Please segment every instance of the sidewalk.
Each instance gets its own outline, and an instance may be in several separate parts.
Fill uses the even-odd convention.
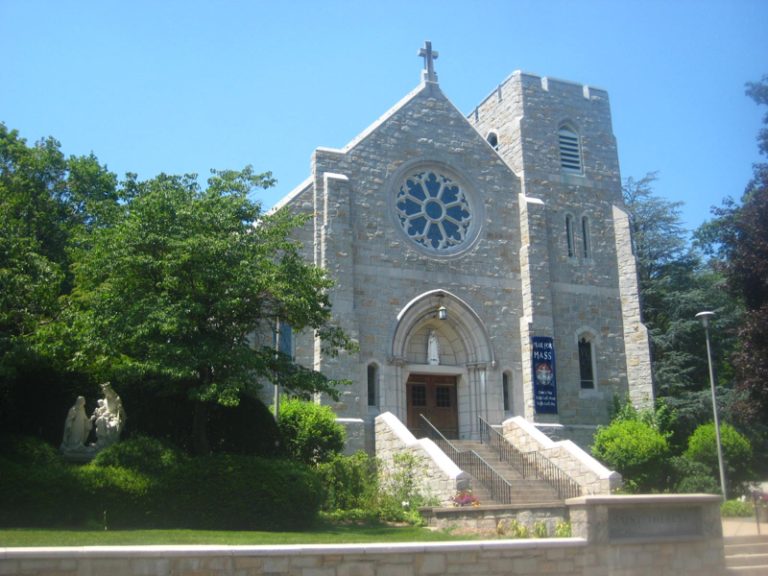
[[[722,518],[723,534],[724,537],[751,536],[758,535],[758,530],[756,521],[754,517],[746,518]],[[768,538],[768,522],[760,522],[760,534]]]

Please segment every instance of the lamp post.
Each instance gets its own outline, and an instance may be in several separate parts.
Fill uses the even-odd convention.
[[[710,311],[703,311],[696,314],[696,318],[700,319],[705,329],[706,344],[712,400],[716,441],[721,487],[723,500],[727,499],[726,492],[726,483],[719,422],[717,405],[716,400],[716,393],[710,343],[709,328],[709,319],[714,316],[714,312]]]

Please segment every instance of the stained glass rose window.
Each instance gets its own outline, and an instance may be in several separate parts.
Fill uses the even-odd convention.
[[[438,170],[426,169],[411,172],[403,180],[397,192],[395,206],[397,218],[404,232],[415,242],[427,250],[437,252],[451,252],[463,245],[469,240],[473,216],[471,206],[466,194],[454,179]]]

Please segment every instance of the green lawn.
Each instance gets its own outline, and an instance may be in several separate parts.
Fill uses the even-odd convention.
[[[378,543],[459,540],[472,539],[466,535],[455,535],[445,531],[432,531],[424,528],[377,525],[354,526],[350,525],[334,526],[322,527],[306,532],[222,531],[180,530],[61,530],[29,529],[0,529],[0,547],[79,546],[150,545],[177,544],[244,545],[306,544]]]

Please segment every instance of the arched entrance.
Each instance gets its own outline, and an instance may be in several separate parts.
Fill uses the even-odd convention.
[[[392,341],[392,357],[396,366],[397,408],[400,417],[417,436],[424,436],[423,421],[419,415],[423,414],[448,437],[467,438],[476,436],[477,415],[487,417],[486,372],[495,366],[494,356],[484,324],[474,310],[464,301],[444,290],[433,290],[420,295],[404,306],[398,315]]]

